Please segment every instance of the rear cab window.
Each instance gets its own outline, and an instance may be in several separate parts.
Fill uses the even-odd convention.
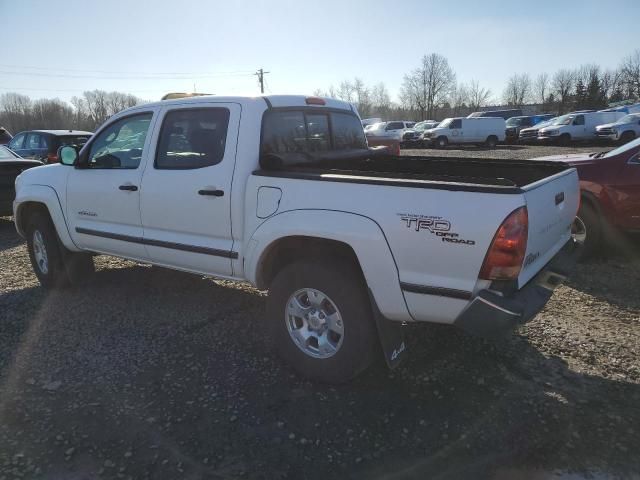
[[[327,109],[294,109],[278,110],[274,109],[266,112],[263,118],[261,145],[261,154],[281,154],[294,153],[311,155],[315,152],[340,151],[367,148],[366,138],[360,121],[356,115],[345,112],[340,112]]]
[[[55,144],[57,145],[56,149],[62,146],[71,145],[81,146],[85,144],[89,140],[90,136],[88,135],[66,135],[62,136],[57,136]]]

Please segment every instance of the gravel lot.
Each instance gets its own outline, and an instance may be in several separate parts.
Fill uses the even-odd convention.
[[[411,354],[407,362],[391,373],[382,364],[347,386],[330,387],[299,380],[273,353],[263,333],[264,294],[246,285],[213,280],[100,256],[96,278],[84,287],[48,293],[39,287],[29,263],[25,247],[8,219],[0,219],[0,478],[88,479],[93,478],[213,479],[424,478],[550,478],[553,472],[566,478],[640,478],[640,252],[637,248],[580,266],[568,285],[559,288],[545,310],[516,334],[495,345],[473,338],[443,326],[411,326],[406,329]],[[569,149],[501,147],[489,155],[527,158]],[[463,154],[484,155],[480,151],[464,150]]]

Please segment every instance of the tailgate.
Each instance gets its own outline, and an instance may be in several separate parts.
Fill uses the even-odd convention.
[[[571,237],[571,225],[578,210],[580,193],[578,175],[576,169],[569,169],[529,185],[523,188],[528,214],[529,225],[527,247],[523,267],[518,278],[518,286],[522,287],[543,268],[564,245]]]

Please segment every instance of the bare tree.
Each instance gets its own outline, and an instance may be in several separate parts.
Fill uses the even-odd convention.
[[[601,79],[601,86],[604,94],[607,99],[611,99],[618,92],[622,89],[623,77],[623,73],[619,68],[614,70],[607,70],[602,74]]]
[[[468,90],[468,105],[471,109],[475,111],[486,105],[491,95],[491,89],[481,87],[477,80],[473,79],[469,84]]]
[[[631,97],[637,98],[640,97],[640,49],[636,49],[635,51],[624,59],[621,66],[622,75],[627,94]]]
[[[355,92],[353,84],[347,80],[341,82],[339,87],[337,91],[337,97],[342,100],[349,102],[354,102]]]
[[[563,113],[568,105],[569,103],[571,92],[574,87],[576,79],[576,75],[574,71],[567,69],[561,69],[554,74],[552,81],[552,87],[555,98],[559,101],[559,113]]]
[[[0,96],[0,108],[2,112],[2,126],[3,126],[14,132],[31,128],[32,119],[31,116],[31,99],[27,96],[16,93],[7,93]]]
[[[448,100],[449,105],[451,109],[451,115],[458,116],[462,110],[468,108],[469,98],[469,90],[465,84],[461,83],[456,85],[451,89]],[[431,117],[428,119],[432,119]]]
[[[513,74],[508,80],[503,96],[504,101],[509,105],[520,106],[526,103],[529,99],[531,91],[531,80],[529,74],[525,73],[521,74]]]
[[[415,70],[409,74],[405,75],[401,92],[401,96],[403,103],[407,103],[417,108],[420,112],[421,119],[427,117],[431,118],[435,116],[435,111],[445,100],[455,85],[456,76],[445,57],[437,53],[433,53],[422,57],[420,66]]]
[[[545,111],[545,103],[547,99],[550,89],[550,80],[549,75],[545,72],[541,72],[536,78],[533,85],[534,97],[535,101],[539,102],[542,106],[542,110]]]

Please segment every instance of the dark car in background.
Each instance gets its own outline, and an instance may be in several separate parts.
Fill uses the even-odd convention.
[[[539,114],[541,115],[521,116],[511,117],[506,122],[506,129],[505,133],[506,141],[512,143],[518,140],[519,136],[521,130],[532,127],[542,122],[549,120],[555,116],[551,114]]]
[[[66,145],[84,145],[91,136],[91,132],[76,130],[32,130],[21,132],[15,135],[7,146],[13,151],[23,158],[39,160],[45,163],[58,163],[57,151],[60,147]]]
[[[0,145],[5,145],[10,142],[13,137],[12,136],[4,127],[0,127]]]
[[[27,160],[20,157],[5,146],[0,146],[0,216],[9,216],[13,215],[12,207],[15,196],[15,180],[17,176],[25,170],[34,167],[43,165],[42,162],[35,160]]]

